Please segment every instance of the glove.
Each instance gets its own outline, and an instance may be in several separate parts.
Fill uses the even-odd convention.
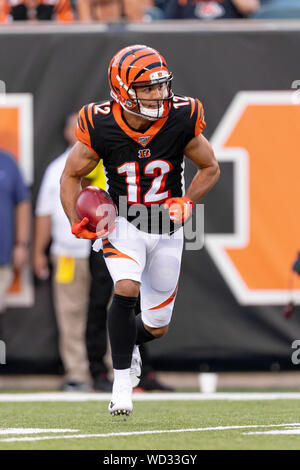
[[[164,204],[163,208],[169,208],[169,215],[171,220],[175,223],[179,224],[183,223],[188,219],[192,212],[193,207],[193,203],[188,197],[184,196],[185,197],[176,197],[167,199]]]
[[[103,230],[99,232],[94,232],[90,231],[87,227],[89,220],[86,216],[81,221],[73,224],[71,230],[74,235],[78,238],[82,238],[91,240],[95,240],[98,238],[104,238],[107,234],[108,236],[108,231],[104,230]]]

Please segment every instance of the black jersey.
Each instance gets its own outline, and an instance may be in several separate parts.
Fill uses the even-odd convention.
[[[76,131],[76,137],[96,153],[103,162],[106,179],[106,188],[119,208],[119,214],[125,216],[131,223],[140,213],[136,209],[141,207],[143,215],[147,217],[147,226],[144,224],[137,228],[147,231],[159,233],[175,230],[172,222],[170,229],[165,230],[154,220],[157,207],[162,207],[163,202],[170,197],[179,197],[184,195],[184,148],[190,140],[201,133],[205,127],[204,114],[201,102],[197,99],[180,96],[174,96],[169,115],[165,118],[154,121],[147,130],[142,132],[132,129],[123,118],[122,106],[113,101],[94,103],[85,106],[80,110]]]

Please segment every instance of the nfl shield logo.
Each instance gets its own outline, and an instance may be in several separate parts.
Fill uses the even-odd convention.
[[[143,146],[147,146],[146,145],[148,142],[150,138],[150,136],[142,136],[138,138],[139,143]]]

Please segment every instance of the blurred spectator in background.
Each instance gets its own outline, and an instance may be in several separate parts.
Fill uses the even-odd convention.
[[[0,232],[0,313],[5,309],[5,295],[13,276],[13,269],[20,270],[25,264],[28,258],[28,247],[30,231],[31,215],[31,204],[29,191],[25,184],[21,173],[13,156],[0,149],[0,218],[2,225]]]
[[[23,21],[56,20],[62,22],[71,22],[74,20],[74,16],[70,1],[71,0],[0,0],[0,22]]]
[[[50,249],[51,259],[53,266],[53,274],[52,279],[53,283],[54,305],[59,335],[59,348],[65,371],[65,375],[62,390],[67,391],[80,391],[89,390],[89,370],[85,342],[86,317],[90,288],[89,258],[91,245],[89,240],[77,239],[71,233],[69,222],[63,210],[60,200],[60,189],[59,180],[65,165],[66,160],[71,147],[69,147],[63,154],[50,163],[45,172],[39,192],[36,207],[34,254],[33,262],[35,275],[41,280],[47,279],[50,273],[46,252],[52,237]],[[71,114],[68,118],[65,125],[64,134],[66,141],[72,146],[76,140],[74,133],[77,120],[77,114]]]
[[[252,14],[260,8],[260,0],[217,0],[213,1],[209,0],[168,0],[166,6],[165,15],[167,19],[197,19],[206,20],[238,18],[245,18]]]
[[[139,22],[143,21],[144,13],[145,9],[154,6],[154,0],[77,0],[78,17],[80,21],[117,21],[124,18],[131,22]]]
[[[148,22],[165,19],[165,7],[167,3],[168,0],[150,0],[150,1],[146,3],[144,11],[144,19],[143,17],[144,22]]]
[[[252,15],[252,19],[295,19],[300,18],[300,0],[261,0],[261,8]]]

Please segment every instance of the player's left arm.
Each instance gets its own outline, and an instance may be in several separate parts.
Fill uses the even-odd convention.
[[[185,196],[181,197],[175,197],[167,199],[164,204],[164,208],[169,208],[169,215],[172,221],[177,224],[180,224],[186,221],[191,215],[194,203],[197,203],[214,186],[218,179],[220,174],[220,169],[211,146],[205,137],[200,134],[189,141],[184,150],[186,157],[193,161],[198,168],[198,171],[186,192]]]
[[[201,134],[189,141],[184,150],[185,156],[191,160],[197,166],[198,170],[186,192],[185,196],[195,203],[199,202],[211,189],[216,183],[220,175],[220,169],[214,154],[212,147],[206,138]]]
[[[81,142],[77,142],[71,150],[66,161],[65,167],[60,180],[60,196],[62,205],[71,225],[81,221],[76,211],[76,201],[78,196],[83,189],[81,184],[82,178],[91,172],[97,165],[99,161],[99,158],[91,149]]]

